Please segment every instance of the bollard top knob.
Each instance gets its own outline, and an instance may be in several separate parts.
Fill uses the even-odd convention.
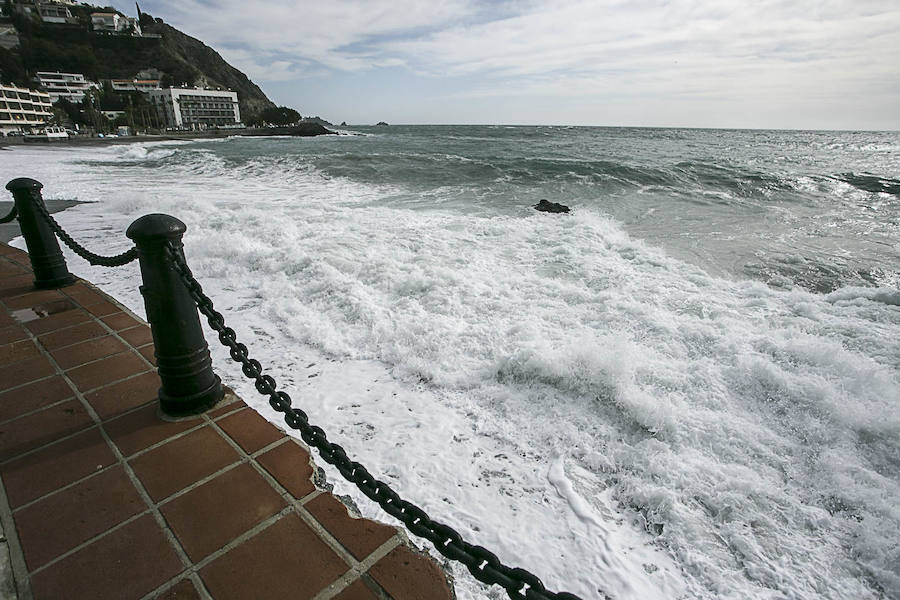
[[[187,229],[186,225],[180,220],[175,217],[164,214],[150,214],[141,217],[134,221],[126,230],[126,236],[131,239],[137,242],[170,239],[180,239]]]
[[[33,179],[25,177],[13,179],[6,184],[6,190],[13,191],[19,189],[33,189],[40,190],[44,186],[39,182]]]

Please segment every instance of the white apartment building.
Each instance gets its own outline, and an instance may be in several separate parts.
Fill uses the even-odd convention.
[[[16,86],[0,84],[0,132],[19,131],[42,125],[50,121],[53,117],[50,94]]]
[[[96,12],[91,14],[92,27],[94,31],[98,31],[119,32],[125,29],[127,22],[124,16],[114,12]]]
[[[78,20],[74,17],[68,7],[61,3],[55,2],[36,2],[37,9],[43,22],[62,24],[77,24]]]
[[[133,91],[146,92],[160,89],[161,79],[138,79],[115,79],[109,80],[114,91]]]
[[[155,107],[159,118],[164,127],[176,129],[203,129],[219,126],[238,125],[241,120],[237,93],[232,91],[195,88],[166,88],[148,91],[149,100]]]
[[[37,72],[35,79],[43,89],[49,93],[52,102],[56,102],[60,98],[65,98],[74,103],[83,102],[86,92],[93,88],[98,88],[100,84],[86,80],[83,74],[52,72]]]
[[[102,31],[112,33],[119,33],[124,32],[129,29],[133,29],[134,33],[140,37],[141,31],[139,21],[134,18],[127,17],[115,12],[93,12],[91,16],[92,27],[93,31]]]

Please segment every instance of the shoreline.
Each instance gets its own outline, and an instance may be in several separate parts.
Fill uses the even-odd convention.
[[[31,148],[68,146],[99,146],[158,141],[174,141],[208,139],[218,139],[236,136],[252,137],[271,136],[313,137],[320,135],[337,135],[337,132],[329,130],[318,124],[312,123],[303,123],[295,126],[283,126],[266,128],[258,127],[249,127],[229,129],[214,129],[199,131],[169,132],[164,134],[152,135],[144,134],[140,135],[99,137],[91,136],[72,136],[62,141],[26,143],[23,137],[0,137],[0,150],[5,150],[13,146],[27,146]]]
[[[26,146],[30,148],[84,146],[99,146],[124,144],[153,141],[171,141],[221,138],[239,135],[247,129],[235,129],[233,130],[215,130],[186,132],[182,134],[175,132],[157,135],[137,135],[116,137],[72,136],[65,140],[46,143],[42,142],[26,143],[22,137],[0,137],[0,150],[6,150],[12,147]]]

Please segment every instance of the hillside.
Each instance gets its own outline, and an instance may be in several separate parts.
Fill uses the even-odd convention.
[[[30,15],[14,10],[12,4],[7,4],[7,22],[12,24],[18,32],[19,46],[11,49],[0,48],[0,79],[28,87],[35,85],[32,78],[36,71],[57,71],[82,73],[89,79],[132,78],[140,70],[157,69],[163,73],[163,85],[192,85],[229,88],[238,93],[241,114],[247,118],[275,105],[266,96],[245,74],[228,64],[216,51],[200,41],[145,13],[141,15],[141,28],[148,37],[98,34],[91,31],[90,12],[112,9],[70,4],[69,9],[78,23],[66,24],[43,23],[36,15]]]

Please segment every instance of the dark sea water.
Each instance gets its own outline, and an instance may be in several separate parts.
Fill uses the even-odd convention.
[[[544,198],[614,217],[636,235],[714,273],[758,279],[780,286],[795,284],[822,293],[847,285],[900,285],[900,134],[893,132],[811,132],[555,127],[439,127],[391,127],[389,135],[380,136],[374,154],[362,147],[315,157],[314,164],[324,172],[370,183],[403,182],[409,186],[410,196],[391,199],[428,207],[436,191],[447,192],[438,200],[464,210],[492,212],[513,211]]]
[[[592,598],[900,599],[900,132],[812,132],[486,126],[354,127],[344,135],[313,138],[248,138],[92,148],[17,148],[3,154],[0,176],[39,178],[48,197],[89,201],[56,216],[73,235],[97,252],[119,253],[130,245],[121,233],[133,219],[149,212],[169,212],[189,224],[184,246],[191,265],[218,306],[260,359],[332,438],[428,511],[509,561],[537,572],[548,586]],[[143,313],[137,270],[92,268],[71,257],[72,268]],[[278,419],[237,372],[210,336],[216,368],[261,414]],[[459,598],[501,598],[455,568]],[[372,504],[329,471],[339,493],[352,495],[366,516],[379,516]],[[567,204],[572,213],[552,216],[530,208],[541,199]]]

